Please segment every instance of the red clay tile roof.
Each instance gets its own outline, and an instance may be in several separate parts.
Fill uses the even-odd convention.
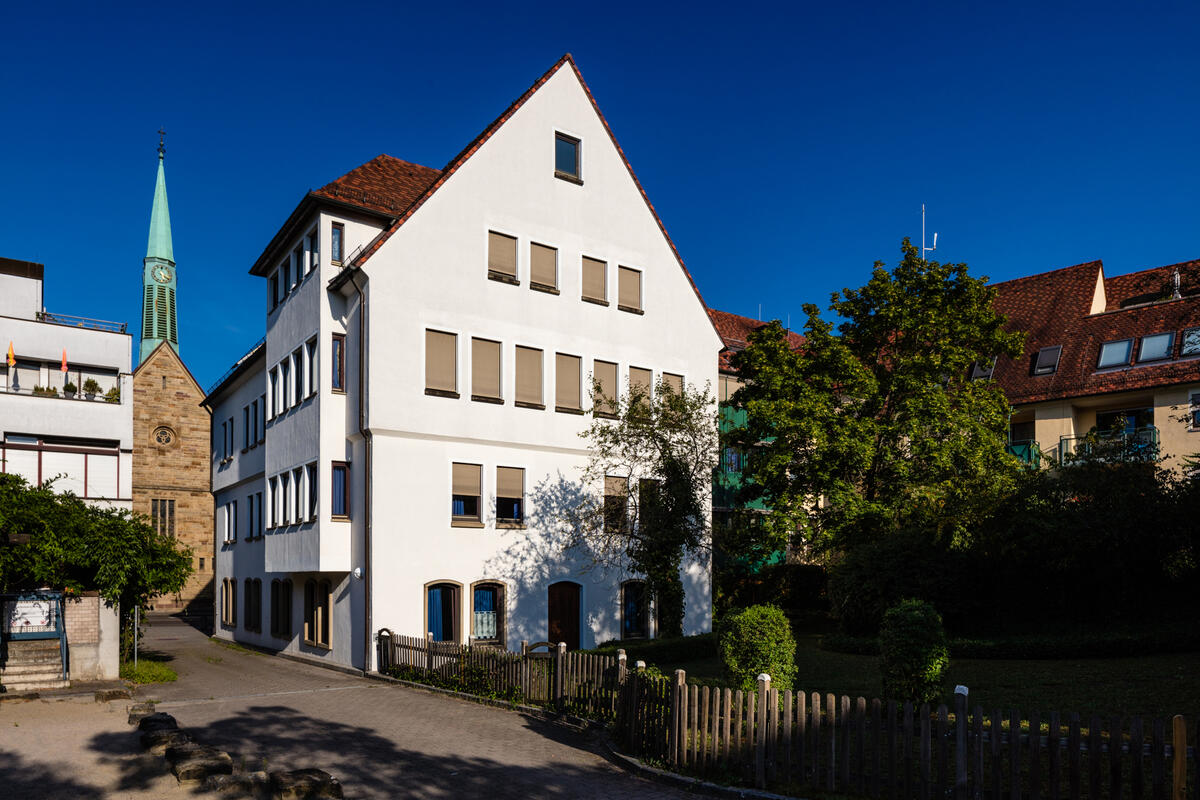
[[[312,192],[314,196],[327,198],[355,205],[392,216],[397,216],[411,206],[441,174],[438,170],[411,163],[385,155],[379,155],[374,159],[356,168],[319,189]]]
[[[719,355],[719,370],[723,372],[736,372],[729,362],[733,354],[744,349],[748,343],[749,334],[768,323],[738,315],[709,308],[708,313],[714,327],[723,340],[724,346]],[[793,349],[798,349],[804,342],[804,336],[788,331],[788,337]]]
[[[1102,262],[1096,261],[997,284],[996,308],[1009,318],[1008,329],[1027,332],[1024,354],[1016,360],[1000,357],[994,375],[1014,405],[1056,399],[1091,396],[1200,381],[1200,357],[1179,358],[1180,334],[1185,329],[1200,326],[1200,261],[1192,261],[1104,279],[1106,311],[1090,314],[1098,276],[1103,274]],[[1176,333],[1172,360],[1098,370],[1099,352],[1103,343],[1132,337],[1136,354],[1139,337],[1168,331]],[[1032,375],[1033,362],[1040,348],[1062,345],[1057,372],[1047,375]],[[1165,291],[1169,298],[1171,275],[1177,266],[1182,273],[1182,300],[1162,300]]]

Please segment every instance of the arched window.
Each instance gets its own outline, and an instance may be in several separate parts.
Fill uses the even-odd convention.
[[[288,579],[274,579],[271,584],[271,635],[277,638],[290,639],[292,634],[291,624],[292,616],[292,581]]]
[[[493,581],[481,581],[472,585],[472,601],[471,638],[478,642],[503,646],[506,641],[506,601],[504,584]]]
[[[461,587],[458,583],[444,582],[428,583],[425,589],[426,629],[434,641],[461,642],[460,617],[460,601]]]
[[[634,638],[644,638],[648,636],[648,630],[649,606],[645,582],[640,580],[628,580],[621,585],[621,638],[625,639]]]
[[[327,649],[331,648],[330,639],[330,610],[331,588],[328,580],[317,581],[310,579],[305,583],[305,601],[304,640],[306,644]]]
[[[236,579],[228,578],[223,580],[222,585],[222,624],[226,626],[236,626],[236,610],[237,604],[236,600],[237,586]]]
[[[548,612],[548,642],[564,642],[570,650],[580,649],[580,635],[581,585],[572,581],[562,581],[550,585],[547,590]]]

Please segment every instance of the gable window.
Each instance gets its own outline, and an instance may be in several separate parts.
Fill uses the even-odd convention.
[[[502,402],[500,387],[500,342],[476,338],[472,338],[472,363],[471,367],[472,377],[472,400],[488,402]]]
[[[536,243],[530,243],[530,287],[539,290],[557,293],[557,249],[552,247]]]
[[[309,645],[326,649],[330,649],[330,622],[329,618],[331,590],[329,581],[308,580],[305,585],[304,643]]]
[[[474,640],[492,643],[500,643],[505,640],[504,621],[505,599],[503,583],[476,583],[472,588],[472,628],[471,635]]]
[[[540,409],[544,409],[543,400],[543,350],[518,345],[515,349],[516,356],[515,361],[516,385],[515,405]]]
[[[1034,375],[1040,375],[1051,374],[1056,373],[1061,354],[1062,346],[1057,344],[1057,346],[1045,347],[1040,349],[1036,357],[1034,367]]]
[[[568,413],[582,413],[580,393],[581,363],[580,357],[558,353],[556,357],[556,411]]]
[[[457,335],[428,329],[425,333],[426,346],[425,361],[425,393],[430,395],[457,398],[456,365]]]
[[[618,266],[618,308],[624,311],[636,313],[642,313],[642,271],[623,266]]]
[[[270,633],[274,638],[291,639],[292,583],[291,579],[276,579],[271,581],[271,612]]]
[[[609,418],[615,418],[618,410],[618,364],[595,359],[593,375],[594,386],[593,407],[593,414],[598,417]]]
[[[677,396],[682,396],[683,390],[683,376],[664,372],[661,379],[663,387]]]
[[[350,515],[349,490],[349,466],[344,462],[332,462],[331,471],[331,515],[336,518],[348,519]]]
[[[482,527],[480,512],[481,488],[481,465],[454,462],[452,466],[452,525],[467,527]]]
[[[606,279],[606,262],[590,257],[582,256],[582,300],[607,306]]]
[[[340,265],[343,259],[344,239],[344,226],[340,223],[332,223],[331,228],[331,263]]]
[[[496,515],[497,523],[503,525],[518,526],[524,523],[523,502],[524,478],[524,468],[504,467],[497,467],[496,480]]]
[[[488,231],[488,278],[514,284],[520,284],[517,275],[517,238],[493,231]]]
[[[331,374],[332,390],[336,392],[345,392],[345,370],[344,366],[345,356],[345,342],[346,338],[344,334],[333,333],[331,340]]]
[[[621,586],[621,638],[625,639],[634,638],[644,638],[648,636],[649,606],[645,583],[640,580],[625,581]]]
[[[1098,368],[1103,368],[1127,365],[1130,360],[1132,345],[1132,339],[1123,339],[1106,343],[1101,346],[1098,364]]]
[[[652,370],[634,367],[630,367],[629,372],[630,394],[631,400],[639,404],[646,404],[650,401],[652,392]]]
[[[603,507],[604,521],[604,533],[624,533],[628,528],[628,478],[622,477],[606,476],[604,480],[604,503]]]
[[[1142,337],[1137,358],[1138,362],[1143,362],[1170,359],[1172,353],[1174,341],[1174,332],[1166,332]]]
[[[580,172],[580,139],[556,131],[555,138],[555,176],[582,184]]]

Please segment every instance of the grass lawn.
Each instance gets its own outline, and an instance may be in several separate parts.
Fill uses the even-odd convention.
[[[1119,658],[1087,658],[1044,660],[999,660],[965,659],[951,660],[944,701],[951,703],[953,686],[960,684],[970,687],[970,705],[982,705],[986,711],[1018,709],[1025,716],[1032,710],[1067,713],[1077,711],[1084,715],[1162,716],[1194,713],[1200,706],[1200,653],[1179,653]],[[880,696],[880,680],[876,656],[830,652],[820,648],[820,634],[797,634],[797,689],[871,698]],[[701,658],[657,661],[649,651],[641,656],[668,674],[679,667],[685,669],[690,679],[714,685],[720,684],[720,659],[707,653]]]
[[[166,654],[155,651],[142,651],[139,656],[136,668],[131,660],[120,664],[120,678],[139,684],[174,682],[179,675],[166,663],[173,658]]]

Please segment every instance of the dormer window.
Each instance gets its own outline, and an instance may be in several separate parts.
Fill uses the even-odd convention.
[[[1123,339],[1102,344],[1098,364],[1100,369],[1129,365],[1132,347],[1132,339]]]
[[[1162,360],[1170,358],[1173,349],[1174,337],[1174,332],[1166,332],[1142,337],[1138,354],[1138,362]]]
[[[555,176],[560,178],[582,184],[580,172],[580,139],[561,133],[555,133]]]
[[[1053,374],[1057,371],[1062,349],[1061,345],[1041,348],[1037,355],[1034,366],[1034,375],[1042,375]]]
[[[992,378],[997,359],[994,356],[991,360],[977,361],[972,364],[970,375],[970,380],[988,380]]]

